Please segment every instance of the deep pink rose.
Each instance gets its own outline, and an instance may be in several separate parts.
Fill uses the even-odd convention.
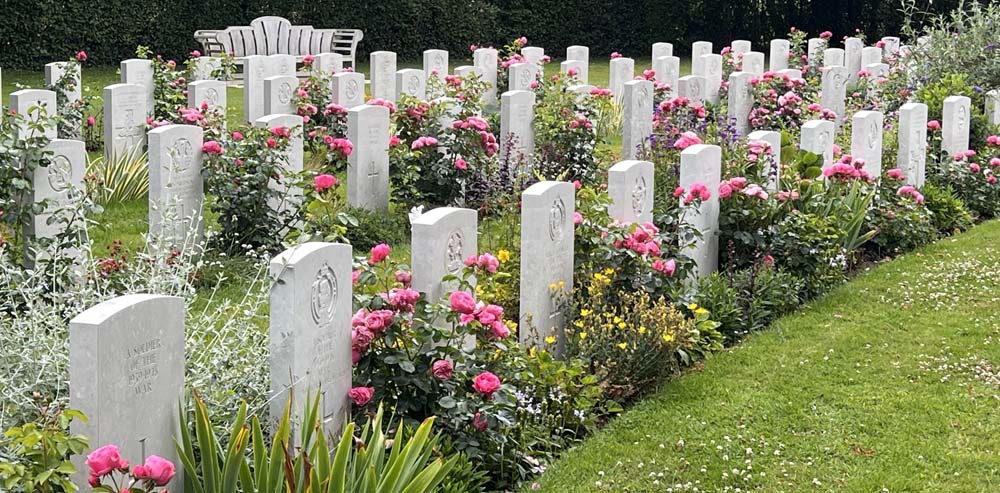
[[[321,192],[331,188],[337,185],[337,180],[335,176],[328,174],[320,174],[314,178],[314,187],[317,192]]]
[[[470,293],[463,291],[456,291],[451,293],[449,299],[452,312],[453,311],[464,314],[471,314],[475,312],[476,308],[476,302],[474,298]]]
[[[453,366],[450,361],[441,359],[434,362],[432,366],[432,373],[434,377],[440,380],[447,380],[451,378],[453,374]]]
[[[391,249],[386,243],[381,243],[371,248],[371,255],[368,263],[373,265],[378,263],[386,259],[391,253]]]
[[[473,418],[473,426],[477,431],[482,432],[486,430],[488,426],[488,421],[482,417],[480,412],[476,412]]]
[[[488,371],[484,371],[484,372],[475,377],[473,383],[473,388],[488,399],[501,387],[501,380],[494,374]]]
[[[87,457],[86,462],[90,470],[90,476],[104,476],[116,470],[127,470],[129,465],[127,460],[122,459],[118,447],[114,445],[105,445],[91,452]]]
[[[356,405],[360,406],[364,406],[372,399],[374,392],[374,387],[354,387],[349,392],[349,396]]]
[[[168,484],[175,474],[175,467],[173,463],[161,457],[155,455],[151,455],[146,458],[145,464],[134,466],[132,474],[138,479],[151,481],[157,486],[162,487]]]

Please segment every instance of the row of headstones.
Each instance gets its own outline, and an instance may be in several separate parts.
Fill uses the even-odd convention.
[[[179,297],[139,294],[119,297],[90,308],[70,321],[70,406],[87,414],[89,421],[73,423],[75,433],[83,433],[95,444],[117,443],[126,457],[143,457],[150,452],[176,460],[173,443],[180,426],[175,408],[184,391],[185,352],[184,303]],[[351,385],[352,250],[349,245],[314,242],[293,247],[272,259],[269,272],[275,281],[271,289],[270,340],[271,416],[279,416],[290,390],[296,397],[293,407],[300,412],[307,392],[320,392],[324,419],[331,430],[338,427],[349,411],[347,395]],[[522,324],[537,326],[548,333],[559,333],[565,320],[548,286],[561,282],[572,286],[575,186],[566,182],[540,182],[527,189],[522,195],[522,252],[521,283]],[[432,210],[412,221],[412,286],[431,299],[442,299],[456,286],[441,279],[462,269],[465,258],[478,252],[478,216],[475,210],[445,207]],[[649,162],[627,161],[612,167],[609,189],[614,200],[616,218],[624,222],[650,220],[652,208],[653,165]],[[523,331],[521,337],[524,344],[541,344],[545,338]],[[191,131],[175,126],[159,133],[172,134]],[[81,473],[76,479],[82,488],[86,477]],[[199,136],[192,133],[185,137],[194,140]],[[82,472],[82,457],[76,458]]]

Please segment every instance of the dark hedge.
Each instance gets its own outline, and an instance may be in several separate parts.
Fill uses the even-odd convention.
[[[522,34],[558,57],[569,44],[589,45],[595,56],[617,51],[636,57],[647,56],[652,42],[672,41],[678,54],[685,54],[694,40],[709,40],[719,45],[734,39],[748,39],[765,52],[767,39],[783,36],[791,25],[815,34],[829,28],[837,38],[861,27],[872,39],[897,32],[903,21],[899,0],[617,0],[387,0],[350,2],[257,0],[0,0],[0,67],[40,69],[45,63],[66,58],[78,50],[86,50],[95,65],[113,65],[133,55],[137,44],[147,45],[170,58],[182,58],[198,46],[191,36],[195,30],[246,24],[259,15],[282,15],[296,24],[310,24],[316,27],[358,28],[366,32],[360,48],[362,58],[375,49],[396,51],[402,59],[418,59],[423,49],[444,48],[464,58],[471,43],[498,45]],[[942,13],[955,7],[960,0],[917,0],[919,9]]]

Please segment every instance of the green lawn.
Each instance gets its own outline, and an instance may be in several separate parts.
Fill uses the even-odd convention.
[[[703,371],[670,382],[564,457],[539,479],[543,491],[684,491],[880,491],[1000,491],[1000,369],[1000,304],[1000,222],[991,222],[873,269],[730,351],[708,358]]]

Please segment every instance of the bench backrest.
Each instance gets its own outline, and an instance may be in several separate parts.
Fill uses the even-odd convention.
[[[231,52],[235,56],[286,54],[297,56],[332,52],[341,54],[353,64],[357,46],[363,37],[363,32],[355,29],[316,29],[308,25],[294,26],[285,18],[274,16],[255,18],[249,26],[231,26],[217,33],[216,39],[225,52]]]

